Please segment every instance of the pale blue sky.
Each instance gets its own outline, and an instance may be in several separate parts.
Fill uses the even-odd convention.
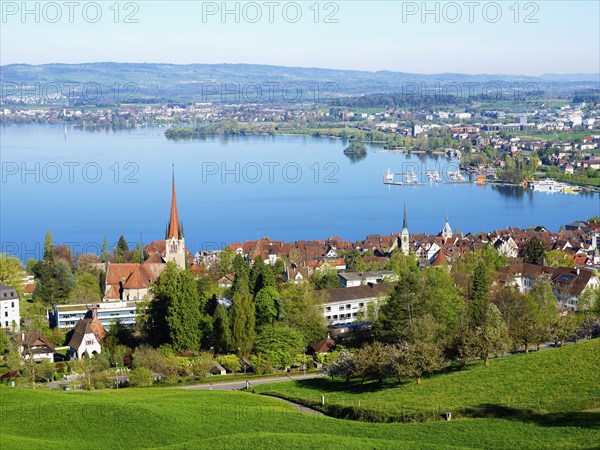
[[[123,23],[126,2],[117,2],[121,10],[118,24],[114,20],[113,1],[100,2],[102,16],[96,24],[83,19],[82,6],[91,2],[82,1],[75,11],[73,23],[68,20],[68,7],[58,0],[62,15],[58,23],[49,23],[46,18],[53,19],[56,11],[48,6],[45,13],[40,9],[39,24],[33,14],[22,18],[19,11],[14,15],[9,14],[16,7],[21,8],[21,2],[2,1],[2,16],[0,24],[0,64],[23,63],[37,64],[57,62],[72,63],[101,61],[187,63],[247,63],[368,70],[387,70],[426,73],[454,72],[467,73],[506,73],[536,75],[548,73],[600,72],[600,1],[543,1],[531,2],[499,1],[501,16],[496,24],[484,19],[483,8],[485,4],[488,18],[492,18],[496,11],[489,1],[477,1],[472,24],[468,20],[469,8],[461,1],[455,2],[463,16],[455,23],[447,22],[459,11],[444,2],[426,2],[429,8],[440,5],[439,23],[433,14],[422,20],[420,13],[403,17],[403,12],[413,7],[421,8],[422,2],[364,1],[337,1],[336,23],[323,23],[324,15],[334,7],[325,8],[326,2],[299,2],[302,16],[297,23],[286,22],[282,13],[283,6],[292,2],[280,1],[275,9],[274,24],[268,21],[268,5],[258,0],[263,16],[257,23],[248,23],[242,15],[238,24],[230,14],[224,24],[218,14],[203,20],[202,5],[221,7],[221,2],[179,1],[138,1],[137,23]],[[314,10],[309,8],[317,3],[321,11],[319,23],[314,23]],[[537,23],[526,23],[527,14],[532,14]],[[46,2],[27,2],[31,9]],[[515,24],[515,3],[521,12]],[[247,15],[257,11],[247,7]],[[289,6],[290,17],[295,10]],[[231,8],[237,2],[228,2]],[[95,10],[90,7],[89,17]]]

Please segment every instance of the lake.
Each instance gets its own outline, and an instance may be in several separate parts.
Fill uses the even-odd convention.
[[[209,137],[202,140],[170,141],[163,136],[165,128],[155,127],[121,130],[87,131],[55,125],[26,124],[0,126],[2,175],[0,202],[2,251],[12,253],[22,258],[41,257],[44,233],[51,229],[56,243],[67,242],[77,251],[98,251],[105,236],[112,245],[122,233],[132,246],[141,239],[144,243],[163,238],[170,208],[172,164],[175,170],[179,214],[185,230],[186,246],[192,251],[217,248],[229,243],[268,236],[273,239],[290,241],[320,239],[336,236],[355,241],[373,233],[386,234],[401,231],[403,206],[406,201],[409,229],[413,233],[437,233],[443,226],[447,213],[452,227],[464,233],[541,224],[555,231],[563,224],[600,214],[600,194],[550,194],[526,191],[519,187],[479,186],[475,184],[427,184],[420,186],[390,186],[382,184],[385,171],[457,170],[457,161],[441,157],[392,153],[371,146],[365,159],[353,160],[342,153],[347,144],[338,139],[286,136],[266,137]]]

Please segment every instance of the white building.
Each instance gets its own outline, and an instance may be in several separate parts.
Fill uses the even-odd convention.
[[[54,307],[54,317],[56,325],[62,329],[71,329],[93,309],[97,307],[96,314],[98,319],[104,328],[109,329],[111,324],[117,321],[126,326],[133,326],[136,322],[138,311],[137,302],[133,301],[113,301],[94,304],[80,304],[58,305]]]
[[[69,342],[69,356],[73,359],[82,359],[86,353],[90,356],[101,353],[101,340],[106,336],[106,332],[100,322],[96,317],[80,319],[77,324],[73,329],[71,338]]]
[[[341,285],[345,288],[360,286],[370,283],[374,284],[383,282],[384,281],[395,281],[396,276],[393,271],[389,270],[385,271],[370,271],[366,272],[346,271],[339,272],[339,277]]]
[[[41,361],[53,362],[54,358],[55,348],[53,344],[38,331],[35,331],[27,333],[21,333],[21,354],[24,360],[28,361],[31,357],[34,362],[43,362]]]
[[[10,329],[14,331],[18,330],[20,326],[20,319],[19,298],[15,289],[0,283],[0,328]]]
[[[381,299],[386,298],[394,284],[386,283],[381,283],[377,284],[370,284],[354,287],[330,289],[324,290],[327,299],[323,304],[323,314],[328,325],[347,324],[357,321],[360,312],[366,313],[368,305],[372,303],[377,305]]]

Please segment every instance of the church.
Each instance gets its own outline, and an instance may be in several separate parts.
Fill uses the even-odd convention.
[[[153,241],[145,247],[146,260],[141,263],[107,263],[106,284],[103,301],[134,301],[141,300],[148,295],[151,283],[157,279],[166,266],[167,262],[171,261],[184,270],[187,264],[194,258],[191,253],[185,246],[184,232],[182,224],[179,219],[177,204],[175,180],[173,172],[172,181],[171,209],[164,240]]]

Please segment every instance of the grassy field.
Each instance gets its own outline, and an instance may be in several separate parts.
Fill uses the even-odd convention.
[[[570,142],[578,138],[582,138],[591,134],[595,134],[590,130],[580,132],[557,132],[549,133],[545,132],[523,131],[511,131],[511,135],[517,136],[522,140],[540,140],[544,141],[553,140],[558,140],[566,142]]]
[[[302,413],[281,401],[244,392],[200,391],[167,388],[159,389],[123,389],[118,391],[64,392],[2,387],[0,391],[0,447],[13,450],[38,448],[42,449],[185,448],[258,448],[320,448],[341,449],[364,448],[428,449],[473,448],[504,449],[549,448],[558,449],[593,448],[600,440],[600,412],[583,412],[564,416],[560,415],[505,419],[470,419],[414,424],[377,424],[348,421]]]
[[[255,386],[257,392],[285,398],[316,408],[336,417],[373,421],[408,421],[440,418],[446,410],[457,416],[479,417],[500,416],[531,412],[559,412],[574,411],[600,406],[600,338],[561,348],[552,349],[526,355],[514,355],[491,360],[490,368],[486,370],[480,360],[469,364],[465,370],[453,371],[424,378],[421,385],[416,385],[415,380],[403,380],[399,385],[394,379],[383,383],[354,381],[332,380],[328,378]],[[325,396],[325,405],[321,406],[321,395]]]

